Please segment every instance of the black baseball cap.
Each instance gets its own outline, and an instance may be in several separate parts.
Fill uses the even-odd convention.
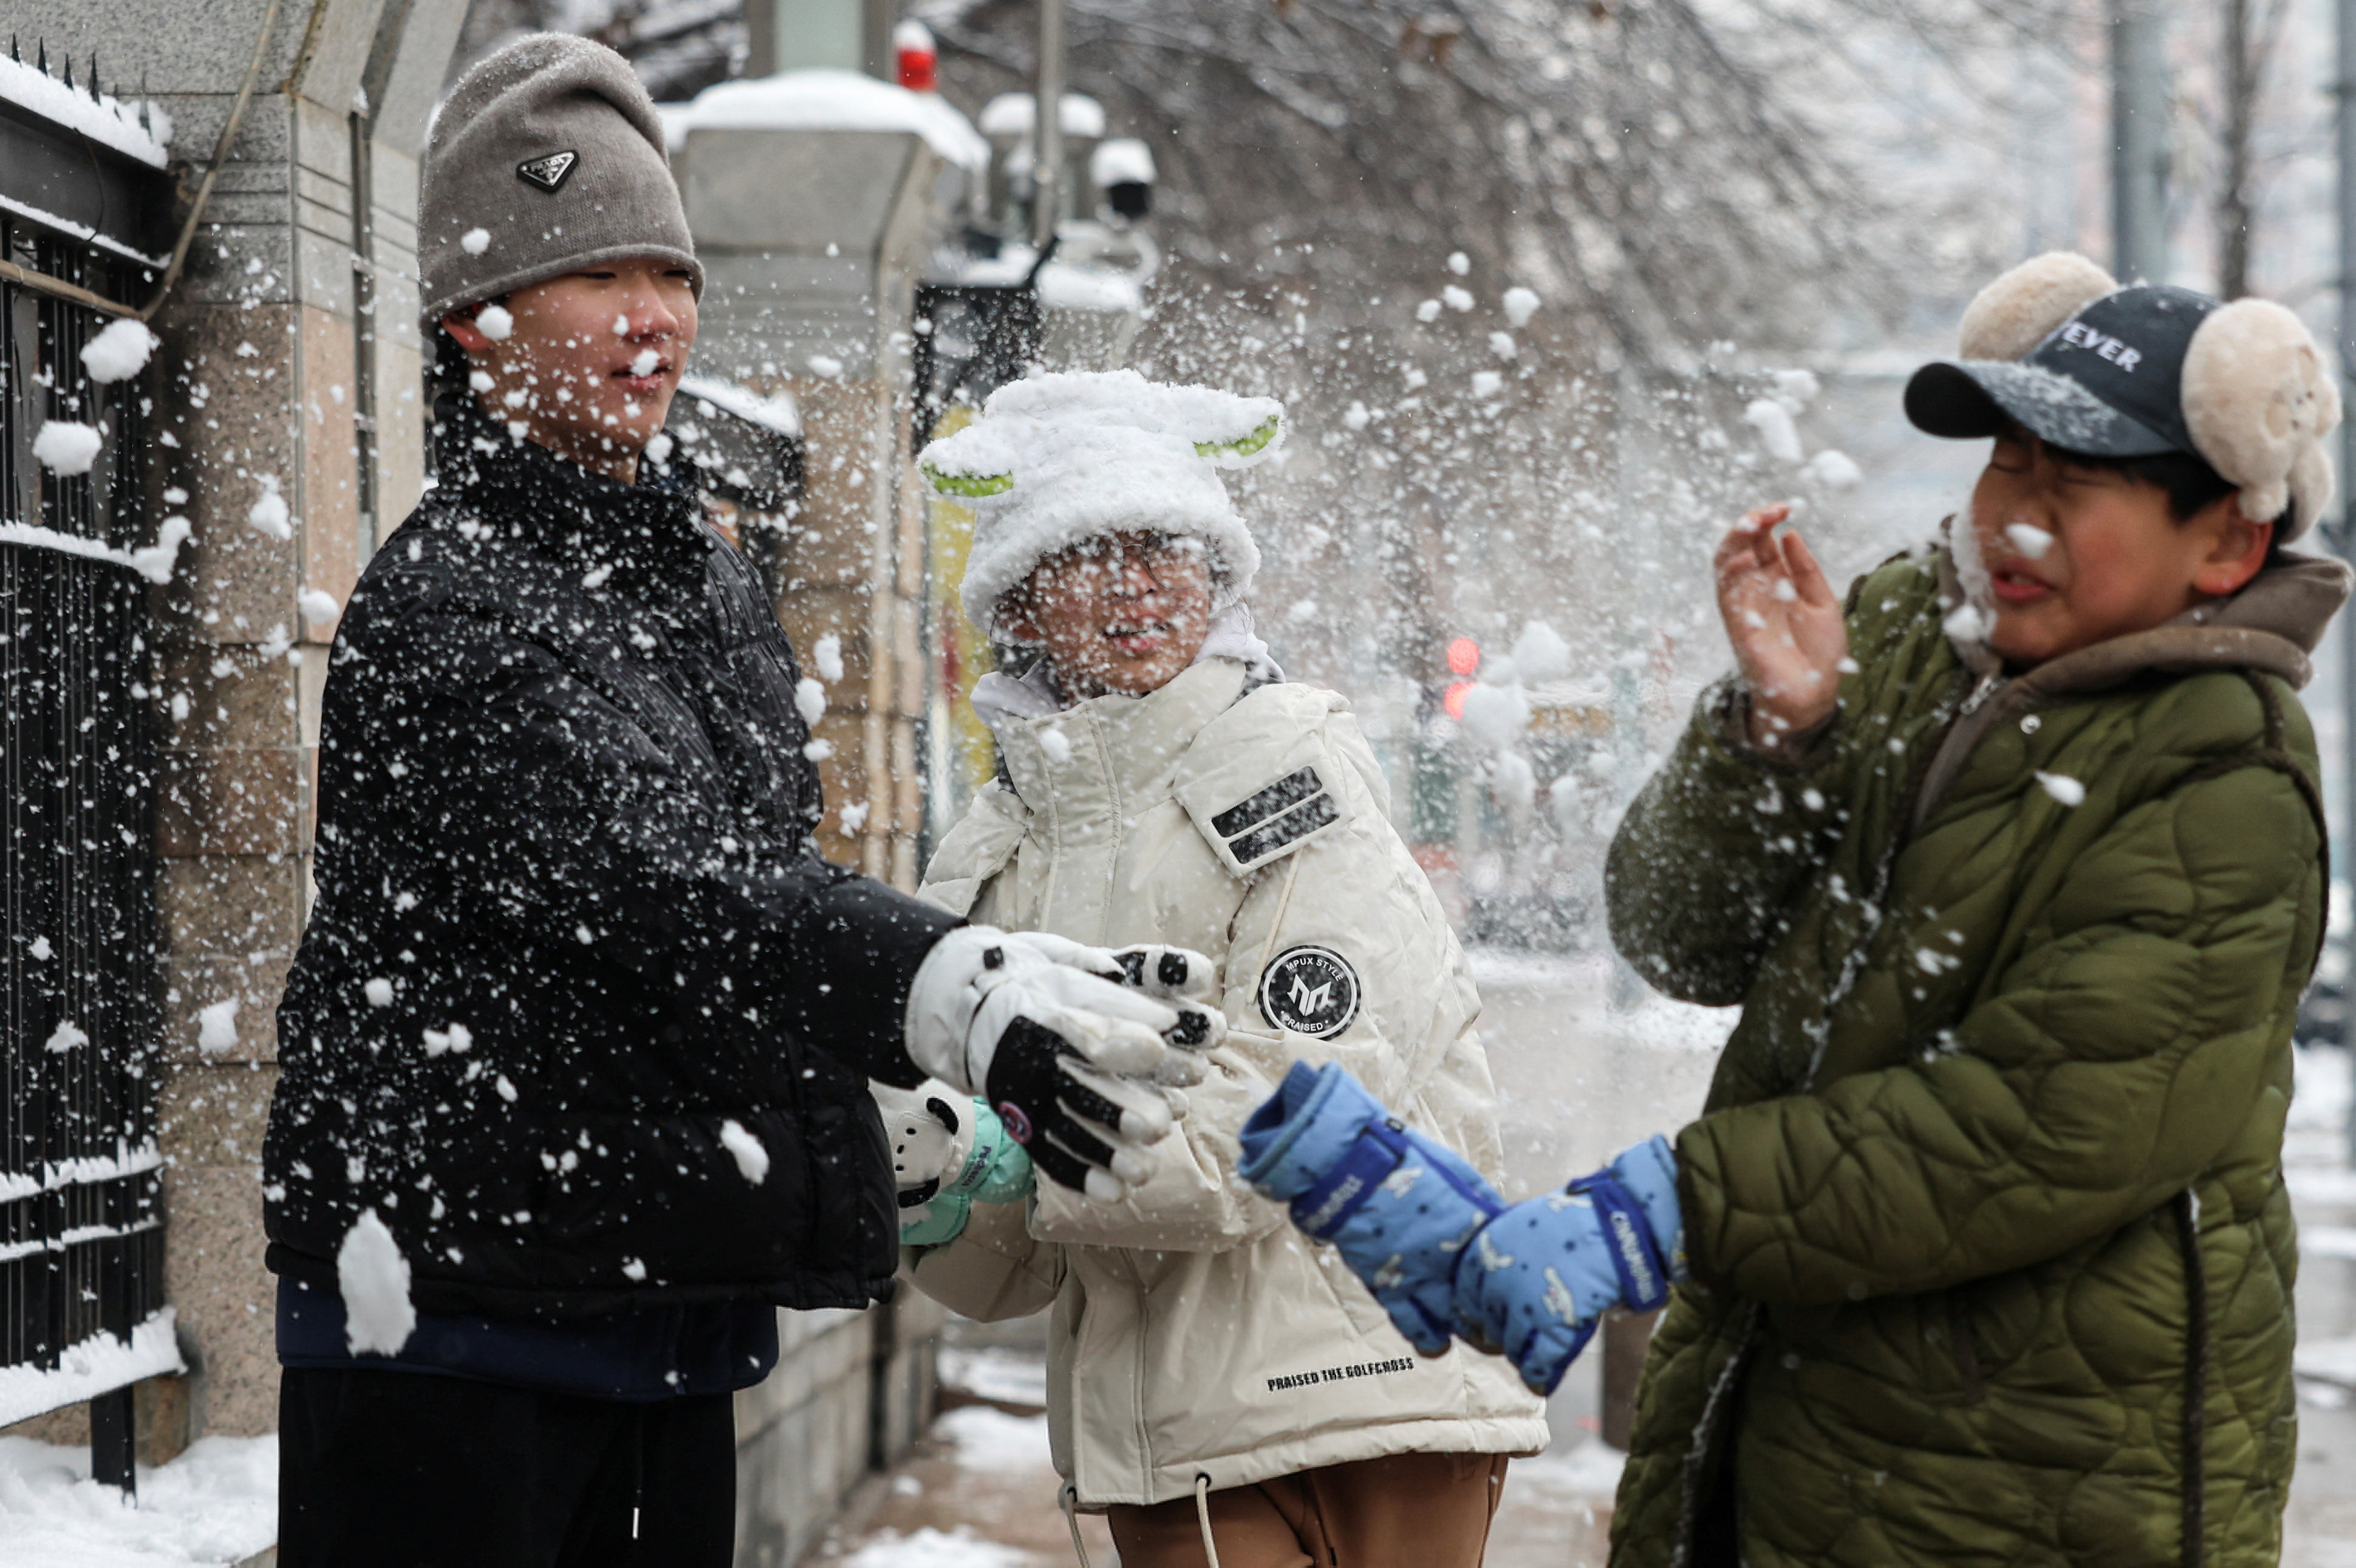
[[[2091,456],[2130,458],[2176,452],[2200,457],[2182,411],[2182,367],[2194,333],[2221,301],[2176,286],[2143,284],[2119,289],[2087,304],[2020,361],[1957,361],[1927,364],[1911,379],[1904,394],[1904,411],[1914,426],[1934,436],[1960,439],[1992,437],[2014,422],[2054,446]]]

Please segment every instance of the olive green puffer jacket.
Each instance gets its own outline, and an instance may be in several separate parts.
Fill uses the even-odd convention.
[[[1607,881],[1614,942],[1643,975],[1673,997],[1745,1009],[1719,1065],[1705,1115],[1676,1140],[1692,1284],[1678,1288],[1653,1342],[1613,1527],[1613,1563],[1641,1565],[2118,1565],[2274,1563],[2295,1445],[2292,1217],[2279,1168],[2295,1008],[2319,947],[2326,889],[2314,742],[2294,689],[2349,577],[2338,563],[2291,557],[2231,600],[2005,678],[1983,645],[1953,644],[1942,625],[1957,599],[1944,550],[1887,562],[1850,592],[1851,656],[1836,720],[1789,762],[1766,762],[1742,741],[1746,697],[1731,685],[1708,695],[1680,745],[1634,804],[1612,847]]]

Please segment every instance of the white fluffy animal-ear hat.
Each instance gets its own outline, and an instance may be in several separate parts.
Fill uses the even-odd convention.
[[[1910,420],[1932,435],[1988,437],[2014,421],[2057,447],[2097,456],[2135,457],[2177,451],[2200,457],[2239,490],[2244,517],[2280,522],[2277,541],[2294,540],[2311,528],[2332,495],[2332,471],[2325,440],[2340,421],[2340,401],[2331,371],[2306,325],[2284,306],[2254,298],[2225,304],[2190,290],[2146,284],[2125,288],[2083,255],[2054,251],[2020,264],[1986,287],[1964,314],[1957,361],[1927,365],[1909,382],[1904,400]]]
[[[1045,374],[1004,386],[988,397],[980,420],[923,449],[920,469],[937,490],[973,504],[977,521],[959,594],[968,615],[986,635],[1003,640],[998,619],[1001,600],[1046,557],[1089,539],[1124,530],[1145,530],[1201,540],[1211,560],[1215,611],[1241,602],[1259,564],[1255,543],[1217,471],[1258,464],[1281,445],[1286,422],[1280,402],[1204,387],[1161,384],[1124,368],[1109,372]]]

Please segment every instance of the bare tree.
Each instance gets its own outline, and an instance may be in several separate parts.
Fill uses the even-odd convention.
[[[2253,227],[2261,196],[2263,167],[2258,155],[2259,109],[2276,49],[2282,36],[2288,7],[2286,0],[2224,0],[2221,19],[2222,47],[2219,63],[2221,109],[2215,132],[2221,156],[2213,208],[2221,296],[2232,300],[2250,292]]]

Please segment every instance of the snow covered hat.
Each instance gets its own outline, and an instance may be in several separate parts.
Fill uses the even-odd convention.
[[[968,616],[990,636],[1003,639],[997,619],[1001,599],[1047,557],[1088,539],[1133,528],[1200,539],[1211,554],[1215,612],[1241,601],[1259,564],[1257,548],[1217,470],[1254,465],[1281,446],[1284,410],[1277,400],[1149,381],[1133,369],[1107,372],[1046,374],[1007,385],[990,396],[979,421],[924,449],[920,468],[938,491],[973,503],[978,517],[960,593]]]
[[[2340,421],[2340,396],[2321,354],[2304,324],[2280,304],[2247,298],[2227,304],[2190,290],[2146,284],[2124,288],[2094,262],[2075,253],[2051,251],[2016,267],[1985,288],[1965,313],[1957,361],[1928,365],[1914,375],[1904,394],[1908,418],[1930,434],[1959,438],[1992,436],[2010,421],[2066,451],[2123,459],[2177,452],[2201,458],[2240,491],[2239,509],[2254,521],[2284,518],[2278,539],[2288,543],[2310,528],[2330,497],[2334,480],[2324,440]]]
[[[600,262],[650,257],[689,270],[699,295],[704,283],[653,102],[625,59],[601,43],[561,33],[538,33],[520,38],[483,59],[464,75],[435,112],[420,176],[419,253],[422,325],[430,340],[438,320],[458,309]]]

